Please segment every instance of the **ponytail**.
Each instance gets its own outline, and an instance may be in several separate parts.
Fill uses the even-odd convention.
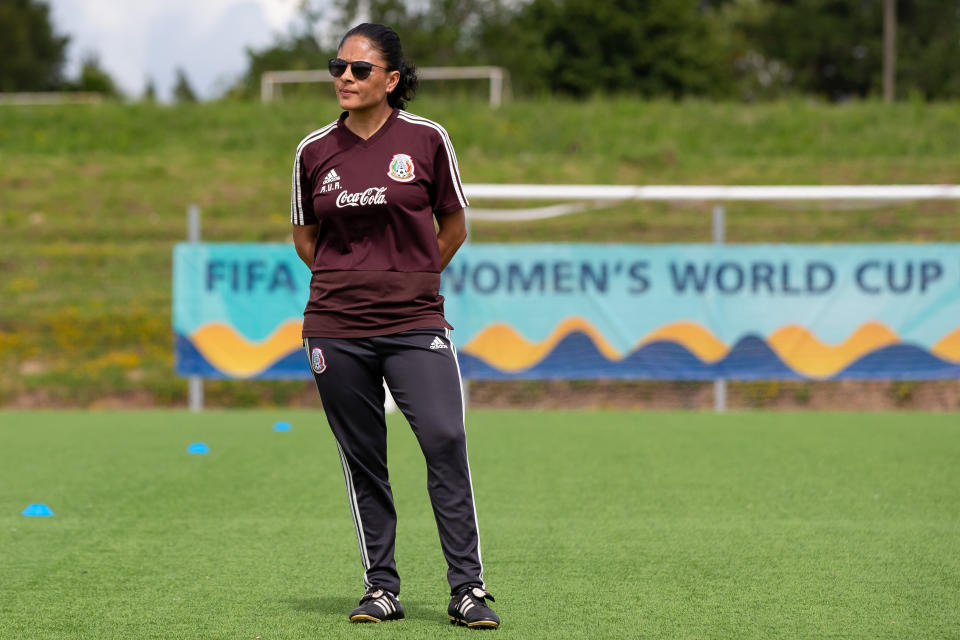
[[[419,85],[419,81],[415,65],[402,61],[399,66],[398,70],[400,75],[398,82],[394,89],[387,95],[388,103],[393,108],[404,109],[409,101],[414,97]]]

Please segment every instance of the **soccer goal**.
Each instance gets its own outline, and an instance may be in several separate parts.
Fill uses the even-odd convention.
[[[467,67],[423,67],[418,69],[419,80],[464,80],[485,79],[489,81],[489,105],[494,108],[499,107],[505,99],[509,99],[510,94],[509,73],[505,68],[494,66],[471,66]],[[327,70],[288,70],[264,72],[261,77],[261,98],[263,102],[269,102],[282,96],[282,85],[323,82],[332,82],[332,78]]]

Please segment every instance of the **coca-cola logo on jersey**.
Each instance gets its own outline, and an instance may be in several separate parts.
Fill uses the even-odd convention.
[[[336,206],[340,208],[356,206],[382,205],[387,204],[385,193],[388,187],[372,187],[360,192],[351,192],[344,190],[339,193],[336,199]]]

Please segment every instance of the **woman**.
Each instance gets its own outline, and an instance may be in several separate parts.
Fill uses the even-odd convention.
[[[329,61],[339,104],[345,110],[338,120],[306,136],[297,148],[293,173],[291,212],[295,249],[313,273],[303,327],[304,343],[328,421],[337,442],[362,559],[366,592],[349,617],[354,623],[404,619],[399,578],[394,559],[396,516],[388,477],[383,385],[384,380],[417,437],[428,466],[428,488],[446,561],[452,598],[447,611],[452,622],[476,628],[497,628],[500,620],[485,602],[494,599],[485,589],[471,479],[466,450],[462,392],[458,363],[439,293],[440,273],[466,238],[465,201],[451,139],[440,125],[402,110],[417,88],[416,70],[404,61],[399,36],[387,26],[363,23],[350,30],[340,42],[337,57]]]

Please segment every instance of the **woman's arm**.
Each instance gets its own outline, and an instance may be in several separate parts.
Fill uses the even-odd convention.
[[[312,268],[315,255],[318,230],[318,224],[310,225],[293,225],[293,241],[298,255],[308,268]]]
[[[467,230],[464,209],[445,215],[437,216],[438,226],[437,237],[441,260],[441,271],[445,268],[467,237]]]

